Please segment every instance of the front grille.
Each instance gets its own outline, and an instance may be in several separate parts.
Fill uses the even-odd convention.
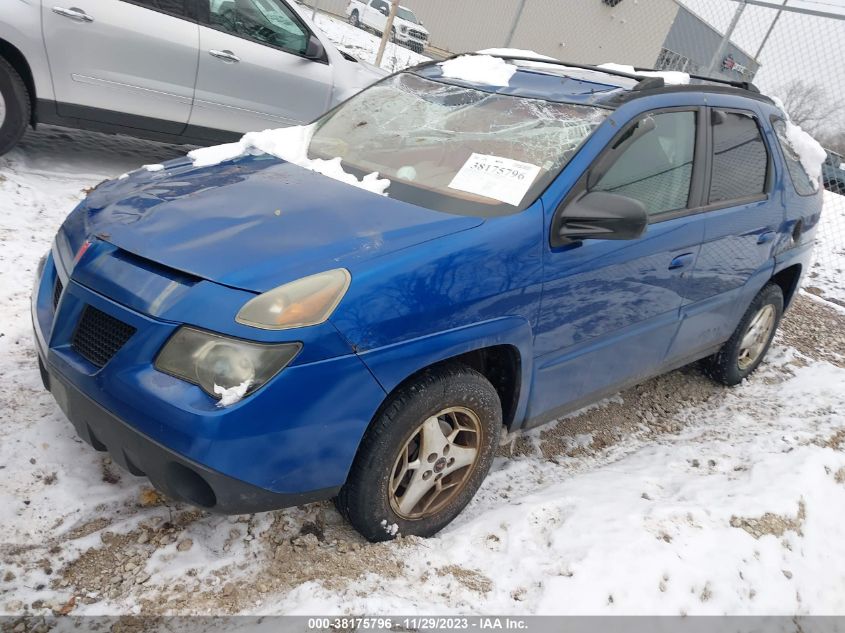
[[[53,290],[52,303],[54,311],[55,311],[57,307],[63,291],[63,285],[60,278],[57,275]]]
[[[133,327],[89,305],[84,310],[72,340],[72,348],[91,363],[98,367],[103,367],[122,347],[137,330]]]
[[[427,35],[423,32],[417,30],[411,29],[409,32],[410,36],[420,40],[425,41],[427,40]]]

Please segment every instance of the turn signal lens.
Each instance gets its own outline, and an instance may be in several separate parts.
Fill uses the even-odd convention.
[[[77,251],[77,252],[74,258],[74,264],[78,263],[87,251],[91,246],[92,244],[90,240],[85,240]]]
[[[280,330],[310,326],[325,322],[340,302],[348,289],[351,281],[350,273],[345,269],[336,269],[299,279],[262,294],[246,303],[236,316],[236,321],[247,326],[269,330]]]

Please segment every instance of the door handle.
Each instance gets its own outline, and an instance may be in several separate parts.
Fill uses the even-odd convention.
[[[685,253],[674,258],[671,262],[669,266],[669,270],[675,270],[683,268],[691,264],[694,260],[694,253]]]
[[[773,240],[776,235],[776,231],[768,231],[759,235],[757,242],[759,244],[765,244]]]
[[[228,50],[220,50],[210,49],[209,54],[214,57],[222,60],[229,63],[239,62],[240,58],[230,51]]]
[[[94,21],[94,18],[88,15],[81,9],[74,7],[68,9],[56,6],[51,9],[52,11],[57,14],[71,19],[80,22],[90,23]]]

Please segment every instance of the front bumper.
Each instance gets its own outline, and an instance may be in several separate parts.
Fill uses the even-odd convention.
[[[422,49],[424,49],[428,44],[428,37],[424,35],[418,34],[410,31],[402,32],[401,30],[396,33],[396,39],[401,43],[407,45],[415,45]]]
[[[153,484],[171,496],[218,513],[242,513],[286,507],[333,496],[344,482],[362,436],[385,394],[357,354],[333,355],[344,348],[330,323],[298,333],[305,346],[297,360],[246,399],[223,409],[198,387],[155,370],[151,359],[182,322],[236,336],[238,332],[225,332],[225,327],[239,328],[225,304],[231,291],[204,280],[166,294],[169,300],[162,302],[160,288],[172,287],[174,282],[144,264],[109,255],[104,245],[94,245],[69,275],[69,266],[53,255],[48,257],[32,298],[32,317],[36,347],[45,384],[84,440],[99,450],[107,450],[115,461],[135,475],[147,475]],[[93,365],[75,349],[74,335],[88,306],[132,327],[136,331],[102,367]],[[234,305],[242,305],[244,297],[237,296]]]
[[[227,514],[242,514],[272,510],[331,498],[337,494],[339,486],[302,493],[278,494],[216,471],[189,459],[152,440],[112,414],[54,373],[50,373],[39,353],[38,364],[44,386],[52,395],[81,438],[98,451],[108,452],[113,461],[135,476],[146,476],[155,487],[170,497],[215,512]]]

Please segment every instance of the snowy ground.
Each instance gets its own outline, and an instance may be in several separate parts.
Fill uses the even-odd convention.
[[[715,385],[691,367],[648,382],[567,419],[504,445],[487,481],[469,508],[444,532],[430,540],[408,539],[373,546],[362,541],[327,503],[253,516],[219,517],[169,502],[82,442],[41,385],[32,344],[28,301],[36,263],[84,188],[139,166],[180,156],[186,148],[44,127],[0,160],[0,499],[0,614],[248,613],[467,614],[480,613],[845,614],[845,543],[840,535],[845,513],[845,320],[845,198],[827,194],[818,261],[765,366],[748,383],[731,390]],[[375,37],[332,20],[323,28],[350,52],[371,56]],[[416,62],[412,51],[388,49],[397,66]]]
[[[40,383],[31,342],[28,297],[36,262],[85,187],[144,163],[155,163],[182,154],[184,148],[44,127],[0,162],[0,376],[0,613],[71,611],[76,614],[163,613],[469,613],[845,613],[845,543],[840,534],[845,512],[845,310],[810,295],[803,296],[789,316],[770,361],[752,380],[733,391],[714,385],[691,367],[648,382],[578,415],[505,445],[487,482],[466,512],[437,538],[369,545],[348,528],[328,503],[253,516],[219,517],[166,501],[80,441]]]
[[[807,291],[845,307],[845,196],[826,191],[822,217],[817,236],[817,244],[814,263],[804,284]]]
[[[318,13],[316,17],[316,23],[319,28],[324,31],[334,44],[362,61],[374,63],[380,39],[371,32],[360,29],[327,15]],[[426,56],[416,53],[407,48],[395,44],[389,43],[386,49],[382,63],[382,68],[391,72],[429,60]]]

